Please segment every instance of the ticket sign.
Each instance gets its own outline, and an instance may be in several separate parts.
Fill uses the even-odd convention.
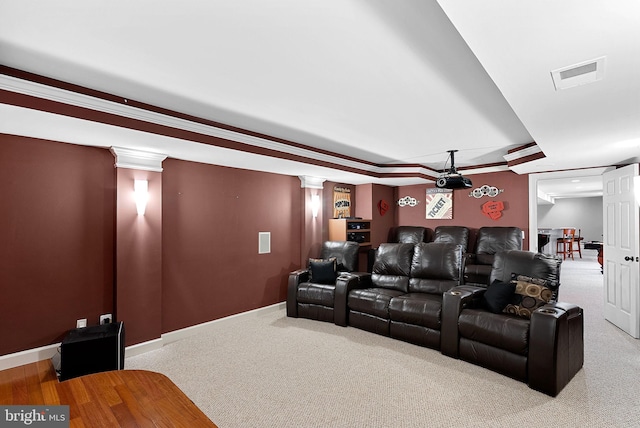
[[[487,216],[493,220],[497,220],[502,217],[502,212],[505,208],[503,201],[490,201],[482,204],[482,212]]]
[[[453,189],[429,188],[426,191],[426,219],[453,219]]]

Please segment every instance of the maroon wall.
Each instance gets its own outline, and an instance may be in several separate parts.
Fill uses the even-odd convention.
[[[453,225],[466,226],[473,229],[470,243],[471,247],[475,242],[475,235],[474,231],[483,226],[511,226],[520,227],[525,233],[524,249],[528,249],[529,229],[528,231],[529,217],[528,176],[506,171],[469,176],[473,183],[472,189],[461,189],[453,191],[453,220],[426,220],[425,202],[426,188],[435,186],[418,185],[397,187],[396,192],[396,198],[408,196],[414,197],[421,202],[415,207],[397,207],[397,213],[398,225],[406,225],[425,226],[433,229],[440,225]],[[482,205],[488,201],[501,201],[506,205],[501,218],[494,221],[482,213]],[[485,184],[505,190],[493,199],[487,196],[480,198],[469,197],[470,191]]]
[[[373,184],[369,183],[370,184],[366,184],[356,185],[355,198],[358,202],[357,207],[352,213],[356,216],[365,219],[373,219],[373,201],[372,188]]]
[[[372,212],[373,228],[371,238],[372,244],[375,248],[381,243],[388,242],[389,234],[389,230],[395,226],[395,214],[397,207],[395,203],[395,188],[387,186],[374,184],[372,187]],[[390,206],[384,215],[381,214],[378,205],[381,200],[384,200]]]
[[[113,156],[108,150],[0,134],[0,194],[2,198],[0,213],[0,286],[2,296],[0,302],[0,355],[47,345],[59,341],[69,329],[75,328],[77,318],[87,318],[89,325],[98,324],[99,314],[113,312],[115,174]]]
[[[59,342],[79,318],[88,318],[88,325],[96,325],[100,314],[113,313],[127,324],[127,345],[155,339],[165,332],[284,301],[286,297],[287,273],[300,267],[303,195],[298,178],[167,159],[162,174],[114,168],[114,157],[108,150],[0,134],[0,194],[4,195],[0,219],[1,298],[0,303],[0,356]],[[137,217],[132,197],[133,178],[148,178],[150,197],[145,217]],[[271,232],[271,254],[258,254],[258,234],[261,230]]]
[[[396,208],[395,199],[395,188],[383,185],[374,184],[357,185],[358,205],[357,215],[372,220],[371,243],[373,248],[379,247],[379,243],[388,242],[389,234],[389,230],[395,226],[395,214]],[[385,201],[390,208],[382,215],[379,208],[380,201]]]
[[[167,332],[286,300],[287,273],[301,266],[303,233],[310,235],[307,247],[314,249],[316,236],[326,238],[335,184],[352,188],[352,214],[366,212],[373,220],[372,243],[384,242],[389,229],[396,225],[424,225],[432,229],[441,224],[464,225],[474,229],[487,225],[517,226],[528,232],[528,178],[509,172],[473,175],[474,188],[486,184],[505,190],[494,199],[506,203],[502,218],[495,222],[482,214],[480,206],[490,198],[469,198],[469,190],[454,191],[454,220],[425,220],[425,185],[392,187],[364,184],[366,207],[356,207],[356,186],[325,182],[322,215],[310,223],[304,199],[312,193],[294,177],[168,159],[163,162],[164,173],[146,173],[151,197],[146,218],[135,217],[133,201],[125,201],[139,172],[114,168],[114,156],[106,149],[81,146],[0,134],[0,193],[3,197],[0,218],[1,299],[0,304],[0,355],[59,342],[78,318],[87,318],[90,326],[97,324],[101,313],[115,313],[127,323],[127,344],[154,339]],[[271,254],[258,254],[258,235],[262,231],[271,232]],[[397,208],[395,202],[399,196],[412,196],[423,202],[416,207]],[[385,216],[380,215],[376,205],[382,198],[392,205]]]
[[[170,159],[163,162],[163,260],[162,327],[166,332],[261,307],[286,300],[287,273],[300,267],[301,213],[301,184],[297,177],[228,168]],[[271,254],[258,254],[258,234],[260,232],[271,232]]]

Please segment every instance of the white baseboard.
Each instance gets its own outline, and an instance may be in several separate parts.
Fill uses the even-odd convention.
[[[159,338],[126,347],[125,352],[126,357],[131,357],[155,350],[159,349],[166,345],[191,336],[205,332],[214,325],[241,316],[252,314],[258,312],[269,312],[286,308],[286,302],[280,302],[272,305],[237,314],[200,324],[188,327],[163,334]],[[52,358],[56,353],[60,343],[54,344],[0,356],[0,370],[4,370],[35,362]]]
[[[205,332],[214,325],[233,319],[240,316],[243,316],[259,312],[269,312],[286,308],[286,302],[280,302],[272,305],[237,314],[188,327],[163,334],[162,334],[161,338],[163,342],[163,346],[188,337]]]
[[[16,353],[0,356],[0,370],[4,370],[35,362],[52,358],[57,352],[60,343],[53,344],[41,347],[18,352]]]

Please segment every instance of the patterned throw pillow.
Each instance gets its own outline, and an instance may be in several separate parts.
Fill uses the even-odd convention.
[[[337,259],[333,257],[326,260],[322,259],[309,259],[310,282],[321,284],[334,284],[337,277]]]
[[[532,312],[552,300],[553,294],[553,289],[558,287],[553,281],[544,280],[536,278],[532,278],[524,275],[512,274],[512,283],[515,283],[515,292],[512,300],[505,308],[503,312],[520,316],[524,318],[530,319]]]

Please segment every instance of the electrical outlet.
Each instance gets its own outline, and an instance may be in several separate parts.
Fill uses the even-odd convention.
[[[102,314],[104,315],[100,315],[99,322],[100,325],[108,324],[112,322],[112,314]]]
[[[76,328],[83,328],[87,326],[87,319],[78,319],[76,323]]]

